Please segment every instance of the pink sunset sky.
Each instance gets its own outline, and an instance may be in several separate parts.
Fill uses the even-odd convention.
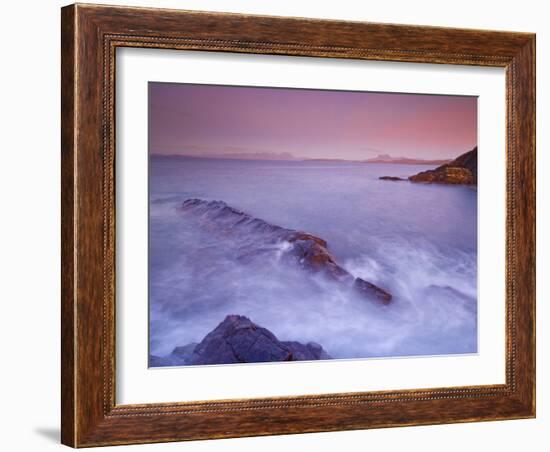
[[[392,156],[425,159],[452,159],[477,145],[477,97],[317,90],[179,84],[150,82],[149,87],[149,148],[151,153],[192,155],[210,157],[228,154],[288,153],[297,158],[333,158],[358,160],[371,158],[381,154],[388,154]]]

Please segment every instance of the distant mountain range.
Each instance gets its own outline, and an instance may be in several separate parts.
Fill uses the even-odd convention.
[[[382,163],[405,164],[411,164],[434,165],[442,165],[450,162],[452,159],[435,159],[431,160],[427,159],[409,158],[405,157],[392,157],[387,154],[381,154],[376,157],[368,159],[363,162],[372,163]]]
[[[169,157],[190,158],[213,159],[224,159],[247,160],[297,160],[292,154],[285,152],[280,153],[226,153],[202,155],[171,154],[150,154],[154,157]]]
[[[203,155],[169,154],[151,154],[152,157],[169,157],[184,158],[207,159],[224,159],[247,160],[287,161],[297,161],[326,162],[345,162],[368,163],[403,164],[434,165],[442,165],[450,162],[452,159],[440,159],[428,160],[415,158],[397,157],[392,157],[387,154],[381,154],[376,157],[364,160],[343,159],[333,158],[298,158],[287,152],[279,153],[226,153]]]

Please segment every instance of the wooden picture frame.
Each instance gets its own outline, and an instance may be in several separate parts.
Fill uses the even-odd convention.
[[[383,427],[526,418],[535,417],[535,34],[259,16],[76,4],[62,8],[62,360],[62,443],[77,447],[359,429]],[[115,402],[115,108],[115,50],[120,46],[338,58],[503,67],[506,71],[506,384],[499,385],[334,394],[308,396],[119,406]]]

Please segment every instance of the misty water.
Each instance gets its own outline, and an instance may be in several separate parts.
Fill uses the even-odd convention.
[[[319,343],[333,358],[353,358],[470,353],[477,352],[477,190],[471,187],[422,184],[378,180],[385,175],[405,177],[434,166],[335,162],[255,161],[152,157],[150,161],[149,288],[150,329],[150,354],[165,356],[177,346],[200,341],[229,314],[244,315],[272,332],[281,340]],[[328,248],[339,264],[352,274],[379,286],[393,295],[392,303],[385,306],[366,300],[347,288],[293,266],[272,256],[245,262],[235,257],[242,244],[253,245],[256,237],[223,234],[207,229],[183,214],[178,208],[188,198],[224,201],[230,206],[273,224],[314,234],[328,242]]]

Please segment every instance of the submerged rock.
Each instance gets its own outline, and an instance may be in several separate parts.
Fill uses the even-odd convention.
[[[446,301],[452,303],[456,308],[460,308],[473,313],[477,313],[477,297],[473,297],[457,289],[447,285],[430,284],[424,291],[424,296],[426,301],[435,301],[439,303]]]
[[[179,346],[175,348],[170,355],[159,357],[161,356],[151,355],[149,357],[149,367],[176,366],[190,364],[190,360],[196,347],[199,343],[194,342],[183,346]]]
[[[400,177],[392,176],[382,176],[378,178],[381,180],[396,181],[406,181],[408,180]]]
[[[440,166],[433,170],[425,171],[409,177],[410,181],[414,182],[435,183],[450,184],[473,185],[477,185],[477,147],[457,158],[449,163]]]
[[[332,359],[322,346],[314,342],[304,344],[294,341],[279,341],[275,335],[265,328],[259,326],[246,317],[238,315],[229,315],[198,344],[193,343],[180,347],[176,347],[170,355],[163,357],[151,356],[149,361],[151,367],[187,365],[222,364],[267,362],[317,360]]]
[[[194,351],[198,343],[194,342],[183,346],[179,346],[174,349],[171,354],[172,359],[180,361],[190,361]]]
[[[166,357],[162,357],[155,355],[149,355],[149,367],[161,367],[166,366],[177,365],[179,364],[173,364],[172,365],[171,360]]]
[[[206,228],[217,233],[232,236],[238,235],[256,238],[254,250],[249,250],[240,256],[240,260],[247,261],[267,253],[281,253],[282,258],[289,260],[301,268],[313,273],[321,273],[336,282],[349,285],[359,292],[364,297],[385,304],[389,303],[392,298],[391,294],[371,283],[355,277],[337,263],[334,257],[328,250],[326,241],[309,233],[284,228],[274,225],[231,207],[222,201],[207,201],[199,199],[188,199],[182,203],[180,210],[187,214],[192,214]]]

